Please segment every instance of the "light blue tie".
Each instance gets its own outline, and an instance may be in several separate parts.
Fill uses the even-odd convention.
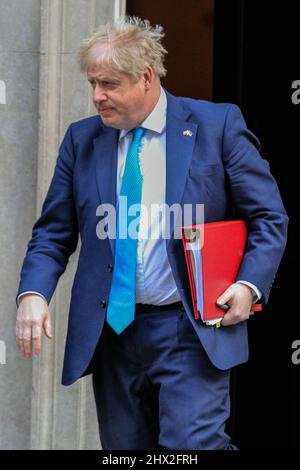
[[[119,334],[134,320],[135,306],[135,284],[137,253],[137,237],[139,225],[140,210],[138,215],[128,215],[130,207],[134,204],[141,204],[142,188],[142,176],[139,164],[139,150],[142,138],[146,130],[140,127],[133,130],[133,138],[127,154],[124,172],[120,194],[116,230],[115,259],[112,282],[107,311],[107,315],[106,320],[115,331]],[[130,236],[129,226],[134,220],[135,228],[135,236]],[[127,197],[127,209],[125,212],[123,205],[124,197]]]

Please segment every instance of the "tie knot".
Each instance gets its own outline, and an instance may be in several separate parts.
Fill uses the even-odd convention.
[[[142,127],[139,127],[132,130],[133,134],[133,140],[135,143],[139,143],[141,140],[146,130],[146,129]]]

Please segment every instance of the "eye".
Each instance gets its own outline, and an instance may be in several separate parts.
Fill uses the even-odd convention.
[[[102,83],[103,87],[107,88],[112,89],[116,88],[118,85],[118,83],[110,81],[103,81]]]

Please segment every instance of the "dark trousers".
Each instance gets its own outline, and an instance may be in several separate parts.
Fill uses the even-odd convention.
[[[208,358],[183,307],[164,311],[150,311],[146,313],[137,313],[134,322],[119,336],[105,323],[96,354],[93,376],[93,384],[98,416],[100,438],[103,450],[144,450],[158,448],[196,450],[235,449],[223,428],[230,412],[229,385],[230,370],[222,371],[214,367]]]

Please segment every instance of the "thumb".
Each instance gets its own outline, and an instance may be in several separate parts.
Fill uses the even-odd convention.
[[[49,339],[52,339],[53,336],[52,335],[51,320],[50,315],[48,315],[45,320],[43,327],[46,335]]]
[[[231,287],[231,285],[216,301],[218,305],[222,305],[228,303],[228,302],[231,298],[233,293]]]

